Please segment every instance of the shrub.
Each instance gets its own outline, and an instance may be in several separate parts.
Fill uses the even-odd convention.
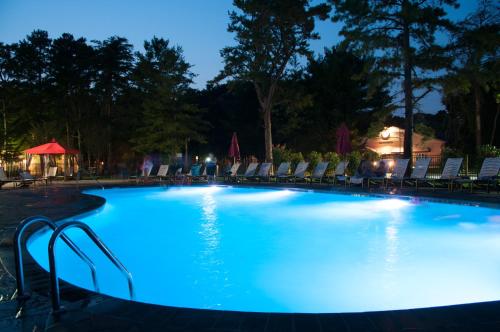
[[[307,158],[310,163],[309,166],[311,170],[314,170],[317,164],[322,161],[322,156],[320,152],[315,151],[311,151],[308,155],[308,158]]]
[[[361,161],[362,157],[361,153],[358,151],[354,151],[350,153],[349,153],[346,158],[349,162],[347,169],[347,173],[350,175],[354,175]]]
[[[291,166],[292,170],[295,169],[298,163],[304,160],[304,158],[301,152],[291,152],[290,154],[290,158]]]
[[[277,146],[273,146],[273,160],[275,167],[277,167],[283,162],[290,162],[291,160],[291,156],[292,152],[289,150],[283,145],[275,145]]]
[[[362,160],[377,161],[381,158],[380,157],[379,154],[371,150],[365,150],[362,154]]]
[[[334,171],[338,163],[340,162],[341,158],[336,152],[326,152],[323,157],[324,161],[329,162],[329,164],[327,170],[327,174],[333,174]]]
[[[487,157],[500,157],[500,149],[495,146],[491,145],[481,145],[479,151],[479,156],[477,156],[481,159],[483,159]]]

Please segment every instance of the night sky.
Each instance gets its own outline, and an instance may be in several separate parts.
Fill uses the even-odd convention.
[[[57,0],[0,0],[0,41],[6,43],[18,42],[35,29],[48,30],[50,38],[56,38],[66,31],[77,37],[84,37],[88,40],[103,40],[114,35],[122,36],[128,39],[136,50],[142,50],[143,42],[155,36],[169,39],[173,44],[180,45],[183,49],[186,60],[193,65],[192,71],[196,74],[195,88],[204,88],[206,81],[212,79],[223,66],[219,52],[223,47],[234,43],[232,34],[226,31],[229,20],[227,12],[232,9],[232,0],[151,0],[137,1],[115,0],[91,0],[79,1]],[[338,33],[341,26],[330,21],[318,22],[316,31],[320,33],[322,39],[310,42],[312,49],[317,53],[321,53],[325,47],[331,47],[340,40]],[[457,10],[449,10],[451,19],[460,20],[476,8],[476,0],[461,0],[461,7]],[[422,109],[426,112],[435,112],[442,109],[439,93],[428,97],[423,103]]]

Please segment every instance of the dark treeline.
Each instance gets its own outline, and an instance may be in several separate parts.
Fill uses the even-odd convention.
[[[203,156],[211,151],[220,158],[226,154],[232,132],[237,132],[243,155],[254,155],[260,158],[268,157],[268,144],[281,145],[305,153],[334,151],[336,128],[345,121],[352,131],[354,144],[361,147],[364,137],[376,135],[384,126],[394,124],[408,128],[408,107],[412,107],[410,129],[447,140],[447,146],[461,153],[477,153],[482,145],[500,145],[497,126],[499,115],[499,41],[498,8],[487,1],[481,1],[477,11],[465,20],[448,26],[450,41],[435,53],[425,55],[423,47],[410,48],[415,64],[410,89],[411,100],[406,99],[406,119],[392,117],[393,111],[402,105],[394,95],[394,84],[404,78],[399,73],[405,64],[396,59],[398,45],[389,45],[395,53],[379,54],[367,51],[368,44],[357,47],[353,41],[365,38],[362,30],[345,30],[346,40],[313,57],[306,41],[313,39],[314,17],[325,19],[330,8],[326,5],[308,8],[308,1],[276,0],[281,5],[272,7],[284,16],[296,17],[282,22],[266,16],[261,23],[302,34],[278,40],[266,35],[266,53],[254,55],[249,53],[257,32],[244,30],[247,11],[257,15],[261,9],[242,1],[234,1],[241,14],[232,14],[230,31],[239,33],[240,47],[226,48],[221,52],[227,65],[222,73],[202,91],[191,88],[194,76],[179,46],[171,45],[167,39],[155,37],[144,43],[144,52],[135,51],[126,38],[114,36],[102,41],[89,41],[66,33],[52,40],[46,31],[36,30],[19,42],[10,44],[0,43],[0,107],[3,123],[0,133],[2,160],[13,161],[28,147],[46,142],[54,137],[63,144],[81,151],[81,163],[85,167],[103,163],[111,173],[119,167],[135,168],[145,154],[156,154],[166,159],[177,153]],[[436,89],[442,91],[445,109],[434,115],[419,113],[419,91],[424,94]],[[336,20],[356,20],[355,11],[367,11],[346,1],[332,1]],[[265,60],[257,66],[250,62],[269,53],[279,57],[283,49],[272,49],[287,44],[295,51],[275,61]],[[432,66],[446,74],[420,75]],[[265,73],[279,65],[284,69],[273,76]],[[305,55],[309,60],[303,67],[295,60]],[[254,69],[251,73],[241,71],[243,64]],[[429,43],[435,30],[425,30]],[[287,26],[292,22],[301,22],[302,26]]]

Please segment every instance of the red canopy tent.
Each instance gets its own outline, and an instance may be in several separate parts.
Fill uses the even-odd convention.
[[[32,155],[38,155],[43,156],[47,159],[49,156],[60,155],[64,155],[64,173],[66,177],[67,171],[67,160],[66,156],[76,156],[79,154],[79,150],[66,148],[61,145],[54,139],[52,139],[51,142],[28,149],[24,151],[28,156],[26,167],[28,170]],[[47,171],[48,162],[45,161],[43,168],[44,175]]]

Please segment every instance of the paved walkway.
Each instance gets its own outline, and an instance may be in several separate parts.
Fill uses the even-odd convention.
[[[54,219],[61,219],[98,207],[103,203],[102,199],[80,194],[81,187],[95,186],[95,181],[81,181],[77,187],[74,182],[60,183],[35,188],[13,189],[5,188],[0,191],[0,331],[192,331],[463,331],[500,331],[500,301],[477,304],[452,306],[439,308],[348,314],[285,314],[245,313],[174,308],[125,301],[91,293],[66,285],[62,291],[63,303],[68,311],[56,320],[50,312],[47,281],[48,275],[31,260],[26,268],[33,294],[27,302],[20,304],[14,299],[15,285],[12,246],[12,236],[19,221],[28,216],[42,214]],[[454,193],[423,191],[419,195],[458,200],[471,199],[498,206],[500,201],[498,194],[482,194]],[[126,181],[101,181],[110,186],[128,184]],[[324,191],[330,187],[320,186]]]

